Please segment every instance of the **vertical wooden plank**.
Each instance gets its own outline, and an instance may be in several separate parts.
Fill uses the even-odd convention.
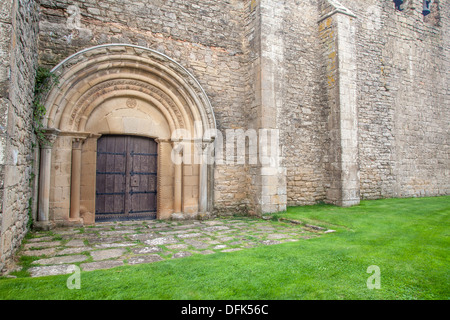
[[[114,155],[110,153],[115,152],[115,145],[116,139],[112,136],[110,137],[105,137],[106,145],[106,152],[109,153],[105,155],[106,157],[106,167],[104,172],[113,172],[114,168]],[[114,175],[110,174],[105,174],[105,193],[112,193],[114,190]],[[105,212],[114,212],[114,205],[113,196],[108,195],[104,195],[105,203]]]
[[[125,153],[125,144],[126,142],[123,137],[116,137],[115,150],[116,155],[113,157],[115,158],[114,165],[114,172],[119,173],[123,173],[114,175],[114,193],[117,194],[113,196],[114,206],[114,212],[124,212],[125,200],[125,194],[121,195],[117,193],[124,193],[125,182],[125,178],[124,180],[126,169],[126,157],[121,153]]]
[[[148,207],[148,205],[147,201],[149,194],[143,193],[140,197],[140,203],[139,203],[141,211],[146,210],[150,210],[152,209]],[[146,156],[140,156],[140,172],[145,173],[149,172],[148,171],[148,159],[149,157],[145,155]],[[146,175],[141,175],[140,178],[140,188],[139,188],[141,192],[147,192],[148,190],[148,181],[147,183],[148,176]],[[140,153],[144,154],[148,154],[148,141],[150,141],[150,139],[140,139]]]
[[[128,137],[125,137],[126,144],[125,148],[126,154],[126,165],[125,186],[125,203],[124,207],[125,211],[125,215],[129,215],[129,213],[132,209],[132,201],[130,192],[131,190],[130,172],[132,171],[132,161],[131,157],[132,147],[131,145],[132,141],[131,137],[126,136]]]
[[[105,139],[99,139],[97,145],[97,172],[101,172],[105,171],[106,165],[106,159],[104,154],[100,153],[106,151]],[[96,174],[96,194],[105,192],[105,176],[100,174]],[[104,197],[100,195],[96,195],[96,212],[104,212],[105,208],[105,201]]]

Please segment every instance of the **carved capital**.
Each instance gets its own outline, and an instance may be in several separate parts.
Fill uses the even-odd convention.
[[[50,129],[45,129],[43,132],[44,139],[41,139],[40,144],[41,148],[44,149],[50,149],[54,146],[53,145],[60,133],[60,130],[52,128]]]
[[[85,138],[80,137],[76,137],[72,139],[72,149],[78,150],[81,149],[83,142],[84,144]]]
[[[181,157],[183,154],[183,152],[184,146],[182,142],[174,141],[172,141],[173,152],[180,155]]]

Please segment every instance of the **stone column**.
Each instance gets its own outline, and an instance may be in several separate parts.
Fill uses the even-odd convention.
[[[257,58],[254,63],[254,72],[256,90],[255,99],[256,109],[255,120],[250,124],[250,128],[258,130],[259,138],[259,165],[250,168],[253,182],[253,186],[249,186],[254,194],[254,202],[255,208],[253,212],[258,215],[285,211],[287,202],[286,187],[286,169],[284,165],[282,150],[278,141],[280,115],[278,111],[283,107],[284,99],[282,84],[286,73],[285,66],[285,47],[284,38],[278,35],[283,33],[282,26],[287,13],[286,8],[277,1],[269,0],[262,0],[255,3],[256,21],[255,31],[258,36],[255,40],[256,42],[255,51]]]
[[[182,213],[182,175],[183,155],[183,151],[181,143],[175,143],[173,149],[173,159],[175,167],[174,182],[174,213],[177,214]]]
[[[208,211],[208,156],[207,152],[209,151],[209,147],[211,143],[206,141],[201,143],[201,151],[200,166],[199,175],[200,173],[199,180],[199,213],[203,214]]]
[[[50,187],[51,170],[52,150],[53,144],[58,136],[60,131],[56,129],[49,129],[44,133],[46,140],[45,142],[41,143],[41,152],[40,169],[39,192],[38,220],[36,224],[38,228],[48,229],[50,225],[49,216],[49,209]]]
[[[340,206],[349,206],[359,204],[360,198],[360,193],[358,147],[358,123],[357,100],[357,82],[356,55],[355,15],[336,0],[321,0],[320,5],[321,17],[319,21],[319,34],[322,44],[323,61],[326,67],[326,72],[324,76],[327,82],[326,94],[330,111],[328,122],[329,135],[330,139],[328,171],[330,179],[330,185],[327,191],[327,201]]]
[[[82,148],[82,144],[85,139],[79,138],[74,138],[72,142],[72,160],[71,183],[71,188],[70,211],[70,220],[78,222],[80,221],[80,197],[81,173],[81,166]]]

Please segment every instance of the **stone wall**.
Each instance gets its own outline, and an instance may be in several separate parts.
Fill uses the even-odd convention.
[[[285,18],[281,21],[285,46],[285,75],[283,84],[285,99],[280,111],[283,116],[280,122],[280,128],[282,128],[281,139],[283,146],[283,155],[287,172],[287,204],[292,206],[313,204],[325,199],[327,184],[327,174],[324,164],[327,160],[328,146],[327,120],[329,111],[324,92],[325,88],[321,76],[323,72],[320,56],[320,43],[318,23],[319,15],[318,0],[309,0],[307,1],[288,1],[289,9]]]
[[[0,9],[0,130],[0,184],[0,271],[7,267],[15,251],[20,245],[27,231],[27,224],[29,220],[29,209],[33,211],[35,195],[33,189],[35,182],[33,178],[37,156],[34,146],[36,142],[31,124],[32,114],[32,104],[37,56],[37,42],[38,10],[34,0],[14,1],[6,0],[1,2]]]
[[[124,43],[137,45],[153,49],[168,56],[181,64],[195,76],[205,90],[213,106],[219,130],[224,134],[227,129],[247,129],[247,113],[244,107],[248,94],[246,66],[248,59],[242,48],[244,23],[243,16],[247,11],[247,1],[234,0],[226,1],[201,0],[196,1],[164,0],[116,1],[87,1],[41,0],[39,48],[39,64],[52,67],[72,54],[89,47],[110,43]],[[222,213],[239,212],[247,212],[248,204],[248,175],[246,166],[238,165],[217,164],[215,172],[215,210]]]
[[[425,18],[422,14],[423,0],[409,0],[403,11],[396,10],[393,1],[360,1],[342,0],[341,3],[352,9],[357,15],[356,23],[357,39],[359,149],[361,192],[362,198],[371,199],[390,197],[434,196],[449,194],[450,188],[450,164],[449,155],[450,149],[448,125],[450,121],[449,94],[449,19],[450,15],[448,1],[433,1],[431,14]]]
[[[219,130],[225,135],[227,129],[246,129],[275,128],[280,130],[280,170],[272,177],[262,178],[261,165],[217,164],[215,172],[214,200],[216,211],[222,213],[238,212],[256,213],[261,203],[278,204],[298,205],[313,204],[323,200],[338,203],[344,192],[348,197],[370,199],[386,197],[449,194],[448,132],[448,89],[444,81],[448,79],[448,6],[446,1],[433,1],[433,12],[427,17],[422,16],[422,0],[409,0],[403,11],[396,10],[393,1],[317,0],[293,1],[230,0],[226,1],[199,0],[193,1],[168,0],[114,1],[87,1],[41,0],[41,10],[39,44],[39,64],[52,67],[73,53],[92,46],[109,43],[129,43],[154,49],[171,57],[189,70],[205,89],[214,109]],[[354,84],[356,75],[355,102],[343,92],[349,88],[341,77],[348,75],[345,65],[341,66],[336,79],[341,85],[333,90],[338,99],[329,93],[326,61],[322,57],[324,44],[321,38],[321,3],[349,8],[357,16],[348,23],[347,39],[355,44],[354,53],[347,55],[356,68],[348,83]],[[350,136],[345,136],[350,123],[356,124]],[[342,106],[347,106],[347,118],[341,116]],[[332,109],[332,101],[339,101],[338,109]],[[339,20],[341,27],[341,36],[347,27]],[[268,180],[277,185],[276,190],[268,185]],[[343,156],[341,148],[347,148]]]
[[[288,0],[141,0],[137,1],[97,0],[41,0],[38,8],[34,0],[3,0],[0,6],[0,270],[4,268],[25,235],[30,211],[35,213],[37,162],[36,143],[31,124],[33,91],[36,65],[53,67],[74,53],[100,44],[125,43],[150,48],[167,55],[190,71],[205,90],[214,109],[218,129],[225,135],[227,130],[279,129],[279,157],[274,168],[247,162],[253,154],[246,153],[247,164],[237,164],[238,155],[234,154],[215,168],[214,191],[215,212],[225,214],[240,212],[251,214],[283,210],[286,205],[303,205],[326,201],[343,205],[357,202],[357,198],[374,199],[389,197],[433,196],[450,194],[450,149],[448,125],[450,121],[449,58],[450,7],[447,0],[434,0],[429,16],[422,15],[422,0],[406,0],[402,11],[396,9],[392,0],[306,0],[302,1]],[[52,199],[61,200],[55,192]],[[354,15],[345,12],[349,8]]]

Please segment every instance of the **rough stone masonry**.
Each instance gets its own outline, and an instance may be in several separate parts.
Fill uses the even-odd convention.
[[[429,14],[424,11],[423,0],[394,1],[390,0],[226,0],[141,0],[137,1],[95,0],[4,0],[0,5],[0,270],[5,268],[19,246],[31,220],[46,227],[95,223],[96,145],[102,135],[138,135],[154,139],[159,144],[157,217],[182,219],[236,213],[255,215],[285,210],[286,206],[303,205],[325,202],[345,206],[358,204],[361,199],[449,195],[450,190],[449,27],[450,7],[447,0],[432,0]],[[177,146],[177,141],[170,139],[170,130],[188,125],[196,119],[204,119],[210,118],[209,124],[220,132],[240,130],[247,134],[246,164],[224,163],[174,166],[166,158]],[[32,129],[32,104],[36,65],[54,69],[61,79],[60,87],[54,87],[45,102],[48,113],[44,121],[54,136],[54,145],[40,148]],[[278,130],[277,157],[273,163],[250,163],[251,152],[262,152],[250,147],[251,133],[263,129]],[[211,144],[219,145],[217,140],[203,138],[201,142],[206,151]],[[63,126],[72,120],[77,126]]]

